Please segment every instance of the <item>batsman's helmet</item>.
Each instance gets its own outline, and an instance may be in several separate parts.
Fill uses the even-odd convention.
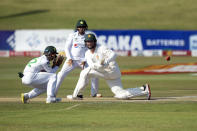
[[[82,20],[78,20],[76,26],[76,28],[81,28],[79,27],[86,28],[87,30],[88,26],[85,20],[81,19]]]
[[[53,46],[47,46],[44,51],[44,54],[47,55],[54,54],[58,54],[56,48]]]
[[[96,36],[94,34],[90,33],[85,35],[85,41],[84,39],[85,42],[90,41],[98,42],[97,41]]]
[[[97,42],[96,44],[97,40],[94,34],[90,33],[85,35],[85,41],[84,39],[85,45],[88,49],[92,49],[96,48],[97,44]],[[88,46],[86,42],[92,42],[95,44],[91,45]]]

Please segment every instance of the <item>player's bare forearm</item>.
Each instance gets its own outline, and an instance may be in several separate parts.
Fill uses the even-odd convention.
[[[70,58],[67,62],[67,63],[70,67],[73,63],[73,60],[71,59]]]

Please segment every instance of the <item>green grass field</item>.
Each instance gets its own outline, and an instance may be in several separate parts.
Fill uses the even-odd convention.
[[[28,130],[33,131],[41,131],[45,130],[49,131],[56,130],[82,130],[86,131],[99,130],[113,131],[126,130],[139,131],[143,130],[150,131],[156,130],[167,131],[195,131],[197,127],[196,123],[197,121],[197,105],[195,101],[154,101],[154,98],[161,97],[169,97],[196,96],[197,92],[197,86],[196,76],[187,73],[187,74],[156,75],[130,75],[122,76],[122,81],[125,88],[139,86],[147,82],[151,85],[152,93],[152,101],[144,101],[140,100],[136,102],[132,102],[116,101],[115,99],[112,101],[98,101],[98,100],[86,102],[80,101],[56,103],[57,104],[47,104],[43,101],[32,101],[28,104],[23,104],[19,101],[13,101],[9,102],[3,101],[0,102],[0,131],[8,131],[12,130],[19,131],[24,131]],[[1,84],[0,89],[0,98],[19,98],[21,92],[25,92],[30,91],[30,88],[22,85],[20,80],[17,76],[17,71],[22,71],[25,65],[31,58],[15,57],[11,58],[0,58],[0,80]],[[133,69],[140,68],[154,64],[164,64],[179,63],[196,62],[196,58],[192,57],[172,57],[172,61],[167,62],[161,57],[154,57],[150,58],[140,57],[118,57],[117,60],[121,69]],[[68,75],[68,76],[64,81],[59,91],[58,97],[65,97],[73,92],[75,86],[79,75],[79,70],[77,70]],[[113,95],[105,82],[101,79],[99,90],[103,95],[103,98],[112,98]],[[90,87],[87,87],[84,93],[86,98],[90,98]],[[43,94],[38,98],[45,98],[47,94]]]
[[[80,18],[86,19],[88,23],[90,29],[165,29],[170,30],[174,29],[181,30],[181,29],[188,30],[197,30],[197,9],[196,7],[197,1],[193,0],[86,0],[84,1],[78,0],[16,0],[1,0],[0,5],[0,30],[15,29],[50,29],[65,28],[74,29],[76,21]]]

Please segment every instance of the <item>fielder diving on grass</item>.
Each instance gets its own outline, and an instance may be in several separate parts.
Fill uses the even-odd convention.
[[[104,78],[111,89],[115,96],[114,97],[118,99],[128,99],[133,97],[145,95],[149,101],[151,97],[151,92],[150,88],[148,84],[146,84],[142,87],[134,88],[123,89],[121,81],[121,73],[119,69],[118,65],[115,60],[116,59],[116,55],[113,51],[109,49],[104,46],[98,45],[96,44],[97,40],[94,34],[89,34],[85,35],[85,44],[89,50],[85,52],[85,57],[89,67],[88,67],[81,71],[79,79],[75,89],[73,95],[68,95],[67,98],[70,99],[82,99],[78,97],[80,92],[80,95],[88,83],[89,79],[90,78],[94,77],[99,78]]]
[[[56,48],[52,46],[47,46],[44,51],[44,55],[41,56],[37,58],[32,59],[26,66],[23,72],[24,73],[19,72],[19,77],[22,78],[22,82],[23,84],[28,86],[34,88],[34,89],[27,93],[21,93],[22,104],[23,103],[27,103],[28,99],[31,99],[45,92],[47,92],[47,96],[46,103],[52,103],[60,101],[62,99],[56,98],[55,93],[56,84],[57,78],[56,72],[61,64],[64,58],[63,56],[59,55],[57,56],[58,52],[57,54]],[[53,63],[53,65],[51,67],[50,62],[51,60]]]

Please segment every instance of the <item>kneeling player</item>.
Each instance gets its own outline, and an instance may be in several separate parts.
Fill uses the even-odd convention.
[[[74,91],[73,95],[68,95],[67,98],[70,99],[78,99],[79,94],[85,87],[88,84],[89,78],[94,77],[104,78],[111,89],[115,96],[113,97],[120,99],[130,99],[128,98],[139,96],[146,95],[148,100],[150,100],[151,94],[150,88],[148,84],[138,88],[133,88],[123,89],[120,77],[121,77],[121,73],[117,64],[115,60],[116,59],[116,55],[112,50],[108,49],[104,46],[97,45],[96,42],[97,42],[96,38],[94,34],[87,34],[85,37],[85,43],[87,47],[89,50],[86,52],[85,57],[89,66],[89,67],[81,71],[79,80]]]
[[[34,88],[34,89],[27,93],[21,93],[22,104],[23,103],[27,103],[28,99],[31,99],[45,92],[47,92],[47,96],[46,103],[53,103],[61,100],[59,99],[57,99],[54,91],[56,87],[57,76],[55,72],[56,72],[58,68],[61,64],[63,60],[63,56],[60,56],[60,55],[57,57],[58,52],[57,54],[56,48],[52,46],[47,46],[44,51],[44,55],[41,56],[37,58],[32,59],[26,66],[23,72],[24,73],[19,73],[19,77],[23,78],[22,79],[22,82],[23,84],[31,87]],[[50,61],[53,61],[53,65],[51,67],[50,65]]]

